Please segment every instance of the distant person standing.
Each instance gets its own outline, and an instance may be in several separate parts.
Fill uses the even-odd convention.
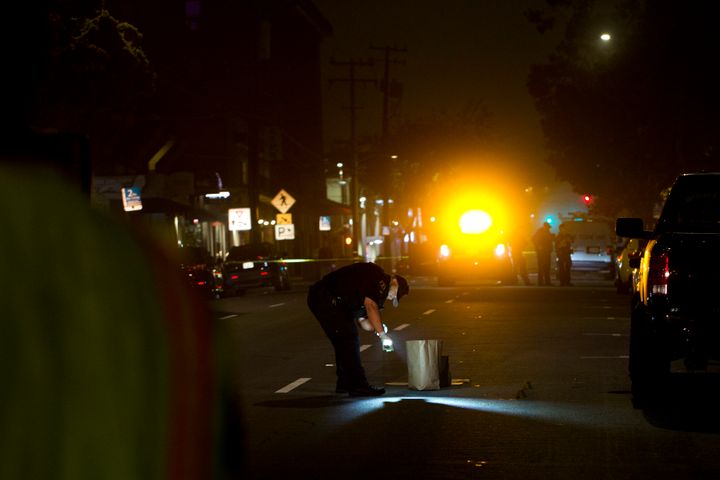
[[[559,232],[555,240],[555,249],[557,257],[558,271],[558,278],[562,286],[567,286],[571,285],[571,268],[572,262],[571,258],[572,250],[573,236],[567,232],[567,228],[565,224],[561,224],[559,227]]]
[[[517,281],[518,276],[526,286],[531,284],[528,274],[526,261],[523,255],[523,251],[527,243],[526,237],[521,234],[517,234],[511,239],[510,250],[514,275],[513,284]]]
[[[554,236],[551,232],[551,225],[546,221],[533,235],[532,239],[536,250],[538,269],[538,285],[551,285],[550,276],[551,252],[552,254]]]

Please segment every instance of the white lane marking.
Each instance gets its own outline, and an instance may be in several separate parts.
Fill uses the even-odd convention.
[[[300,378],[295,381],[276,391],[275,393],[287,393],[291,391],[301,385],[312,379],[310,378]]]
[[[448,299],[450,300],[446,300],[445,303],[450,304],[448,303],[453,303],[454,301],[454,299]]]
[[[582,356],[579,358],[584,359],[627,359],[630,357],[626,355],[620,355],[618,356]]]
[[[373,345],[361,345],[359,351],[362,352],[366,350],[372,346]]]
[[[406,323],[394,328],[394,331],[400,331],[410,326],[410,324]]]
[[[589,336],[606,336],[619,337],[628,336],[628,334],[614,333],[585,333],[582,335]]]
[[[436,311],[435,309],[432,309],[428,310],[424,312],[423,311],[423,315],[429,315]]]
[[[276,303],[278,304],[273,304],[269,305],[269,308],[272,308],[284,305],[286,303]]]
[[[220,320],[224,320],[236,317],[239,315],[235,314],[231,314],[229,315],[225,315],[227,316],[220,317]]]

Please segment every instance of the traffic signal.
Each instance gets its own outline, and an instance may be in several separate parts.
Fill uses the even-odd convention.
[[[583,197],[583,202],[584,202],[586,206],[589,206],[591,204],[592,200],[592,196],[588,194],[585,194]]]
[[[350,246],[352,243],[352,238],[350,235],[346,235],[344,238],[344,241],[345,245]]]

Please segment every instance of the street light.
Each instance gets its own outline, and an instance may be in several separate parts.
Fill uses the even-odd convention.
[[[600,35],[600,39],[604,42],[609,42],[612,38],[611,34],[606,32]]]

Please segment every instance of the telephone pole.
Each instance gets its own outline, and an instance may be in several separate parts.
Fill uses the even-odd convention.
[[[370,49],[373,50],[384,51],[384,75],[382,81],[383,102],[382,121],[382,137],[384,140],[387,136],[389,128],[389,109],[390,87],[390,64],[404,64],[404,61],[392,60],[390,57],[392,53],[406,53],[408,49],[387,46],[383,47],[378,47],[370,45]]]
[[[331,66],[341,66],[349,68],[349,77],[330,79],[329,81],[330,85],[336,82],[345,82],[349,84],[350,106],[350,138],[352,162],[351,198],[352,206],[352,214],[353,226],[352,230],[353,240],[357,248],[357,254],[365,258],[365,250],[364,239],[361,238],[359,207],[359,175],[356,128],[356,111],[359,108],[356,103],[356,84],[376,83],[376,79],[364,79],[356,77],[356,67],[369,66],[374,66],[373,60],[359,60],[351,59],[347,61],[337,61],[331,59]]]
[[[384,72],[382,80],[383,105],[382,114],[381,149],[382,161],[387,162],[391,161],[390,155],[397,152],[391,152],[388,139],[390,118],[389,105],[391,94],[390,64],[404,64],[404,61],[390,59],[392,53],[406,53],[408,49],[388,46],[382,47],[372,46],[371,44],[370,49],[384,52]],[[391,205],[389,200],[389,196],[393,186],[391,184],[380,192],[383,197],[382,220],[383,225],[389,226],[392,218]],[[392,256],[392,266],[394,271],[396,264],[396,257],[390,252],[385,251]],[[395,170],[395,156],[392,156],[393,174]]]

